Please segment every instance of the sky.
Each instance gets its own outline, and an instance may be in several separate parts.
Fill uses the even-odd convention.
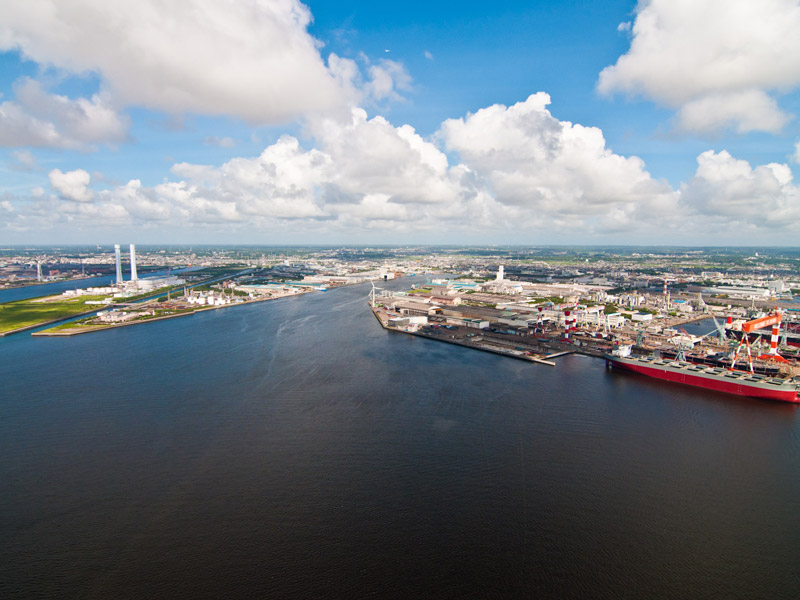
[[[548,245],[555,244],[800,245],[800,0],[505,1],[500,3],[461,1],[184,0],[170,3],[157,0],[0,0],[0,245],[68,243],[405,245],[410,244]]]

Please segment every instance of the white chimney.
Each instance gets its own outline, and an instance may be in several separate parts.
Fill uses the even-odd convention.
[[[137,273],[135,251],[135,245],[130,243],[130,253],[131,275],[131,281],[136,281],[138,278]]]
[[[115,244],[114,248],[115,248],[116,275],[116,283],[120,285],[123,281],[122,269],[121,265],[120,246],[119,244]]]

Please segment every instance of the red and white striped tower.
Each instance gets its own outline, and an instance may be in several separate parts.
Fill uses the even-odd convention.
[[[570,325],[570,314],[571,314],[569,310],[565,310],[564,315],[565,313],[565,339],[569,339]]]
[[[538,308],[538,314],[537,323],[541,323],[543,319],[543,308],[544,307],[540,306]]]
[[[777,351],[778,344],[779,332],[780,323],[773,325],[772,329],[769,354],[771,356],[777,356],[778,352]]]

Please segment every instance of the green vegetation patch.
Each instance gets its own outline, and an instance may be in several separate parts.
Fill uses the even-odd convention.
[[[62,331],[76,329],[80,329],[88,327],[95,327],[99,325],[99,322],[93,322],[93,318],[89,318],[85,319],[81,319],[76,321],[72,321],[55,326],[46,330],[47,331]]]
[[[54,320],[71,317],[88,311],[104,309],[102,305],[85,305],[86,300],[101,300],[106,296],[82,296],[66,299],[54,299],[60,297],[54,296],[52,300],[45,300],[38,298],[0,304],[0,332],[6,332],[26,327],[34,326]]]
[[[46,331],[63,331],[61,332],[76,330],[99,330],[116,327],[132,323],[136,323],[161,317],[181,315],[196,312],[197,308],[192,307],[190,308],[156,309],[154,315],[146,314],[142,315],[130,320],[117,322],[105,322],[94,316],[58,325],[48,329]]]

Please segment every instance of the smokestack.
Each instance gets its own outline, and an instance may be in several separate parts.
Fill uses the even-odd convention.
[[[121,265],[120,246],[119,244],[115,244],[115,250],[116,272],[116,283],[120,285],[123,281],[122,269]]]
[[[37,281],[42,281],[42,276],[41,261],[37,261]]]
[[[130,243],[130,253],[131,275],[131,281],[136,281],[138,278],[137,273],[135,251],[135,245]]]

